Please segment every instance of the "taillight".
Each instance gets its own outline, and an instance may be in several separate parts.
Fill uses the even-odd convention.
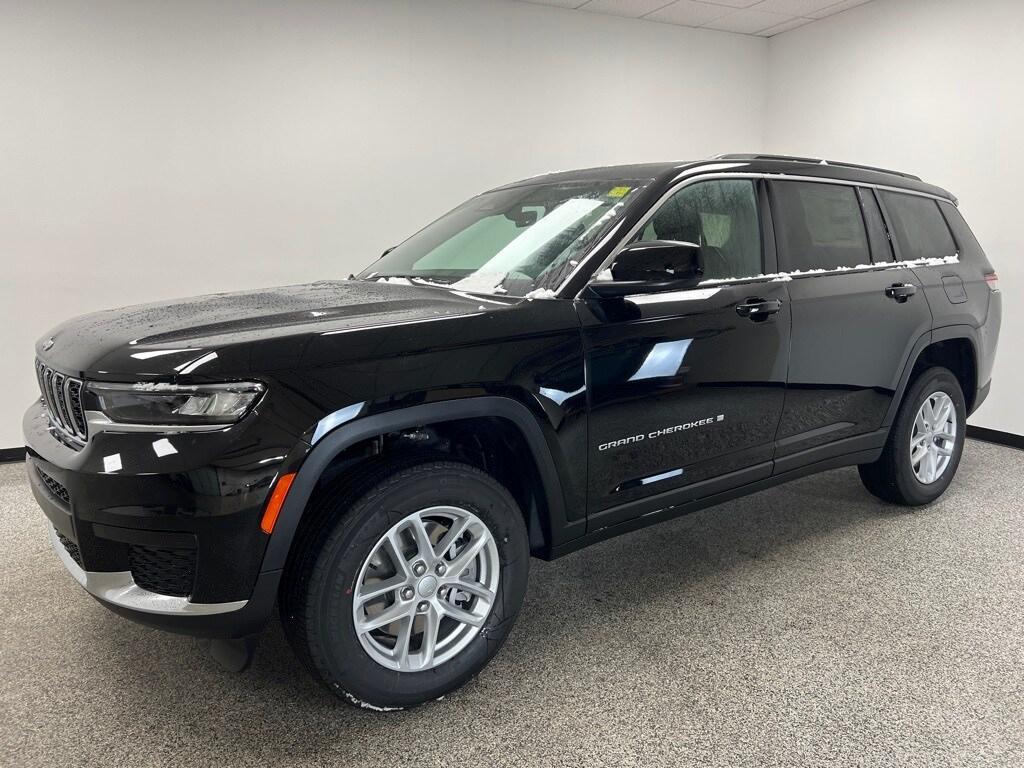
[[[985,275],[984,278],[989,287],[993,290],[997,290],[998,286],[998,276],[994,271]]]

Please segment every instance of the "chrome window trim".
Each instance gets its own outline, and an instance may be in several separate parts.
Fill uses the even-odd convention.
[[[940,195],[883,184],[834,178],[781,173],[729,171],[685,171],[649,209],[638,222],[628,230],[606,259],[592,272],[588,285],[596,276],[610,265],[618,254],[647,223],[666,201],[684,187],[703,181],[722,179],[743,179],[777,181],[798,181],[837,184],[855,188],[862,187],[929,198],[937,201],[953,203],[951,199]],[[560,293],[577,273],[584,271],[592,259],[592,255],[580,260],[579,265],[564,279],[556,293]],[[616,233],[614,229],[591,250],[591,254],[601,249]],[[813,276],[842,273],[853,270],[826,270],[806,275]],[[732,281],[757,281],[762,275]],[[572,298],[579,299],[586,286]],[[889,266],[898,265],[902,262],[888,262]],[[708,287],[698,284],[697,288]],[[794,279],[802,275],[793,275]],[[879,263],[879,268],[886,266]]]
[[[101,601],[127,609],[151,614],[166,615],[206,615],[226,613],[239,610],[247,606],[248,600],[219,603],[193,603],[188,598],[159,594],[142,588],[135,583],[130,571],[112,572],[94,572],[86,571],[78,565],[60,542],[55,529],[51,525],[49,535],[51,543],[62,563],[74,579],[88,592]]]

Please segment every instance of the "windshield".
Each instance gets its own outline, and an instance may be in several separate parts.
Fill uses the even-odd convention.
[[[396,247],[359,275],[361,279],[378,280],[388,279],[438,283],[463,291],[534,297],[549,297],[576,265],[580,256],[602,235],[622,211],[627,200],[650,180],[625,179],[606,181],[569,181],[533,184],[491,191],[469,200]]]

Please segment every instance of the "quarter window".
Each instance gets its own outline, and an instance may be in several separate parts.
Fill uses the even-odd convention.
[[[758,276],[763,272],[760,227],[754,183],[747,179],[728,179],[701,182],[686,186],[667,200],[648,221],[637,240],[668,240],[690,242],[700,244],[705,268],[704,279],[741,278]]]
[[[865,225],[855,190],[852,186],[824,183],[787,181],[773,183],[776,234],[780,247],[780,262],[787,271],[801,271],[817,269],[831,269],[869,264],[871,260]]]
[[[956,254],[957,249],[946,223],[935,200],[921,196],[881,191],[881,198],[892,224],[901,259],[908,260],[948,257]]]

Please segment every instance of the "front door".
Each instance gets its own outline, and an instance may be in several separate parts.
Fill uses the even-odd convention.
[[[757,182],[747,179],[723,179],[691,183],[666,201],[639,232],[635,239],[677,240],[700,243],[706,268],[705,282],[692,290],[580,301],[590,401],[589,436],[589,531],[605,527],[734,485],[770,475],[774,438],[782,410],[788,358],[790,323],[786,283],[763,277],[765,261]]]

